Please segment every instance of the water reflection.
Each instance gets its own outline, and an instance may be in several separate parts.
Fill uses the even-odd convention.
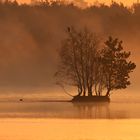
[[[115,105],[113,110],[112,106],[113,108],[112,104],[108,103],[74,103],[73,105],[77,110],[77,111],[79,118],[88,118],[92,119],[91,118],[99,119],[103,118],[101,119],[107,119],[122,118],[127,118],[130,116],[127,116],[127,111],[124,109],[117,110],[117,105],[115,108]]]
[[[73,103],[74,106],[77,110],[77,112],[80,118],[110,118],[110,116],[109,103],[93,103],[95,104],[91,103]]]
[[[25,118],[23,117],[30,118],[68,118],[95,119],[109,119],[128,118],[140,118],[140,111],[139,113],[140,107],[140,103],[93,103],[81,103],[61,102],[6,102],[4,103],[0,102],[0,117],[4,117],[2,118],[9,117],[18,117]]]

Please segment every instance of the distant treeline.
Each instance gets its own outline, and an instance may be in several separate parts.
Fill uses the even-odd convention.
[[[114,34],[127,35],[128,37],[132,37],[134,33],[139,34],[139,31],[136,29],[139,29],[140,21],[140,4],[135,4],[130,8],[126,7],[122,4],[117,4],[119,3],[114,2],[109,6],[102,4],[94,5],[90,7],[88,7],[84,9],[79,8],[73,4],[67,4],[63,2],[60,1],[56,2],[56,1],[49,3],[48,1],[44,2],[41,2],[33,1],[30,5],[24,4],[19,5],[17,1],[6,1],[0,3],[0,21],[4,22],[4,24],[10,24],[10,22],[14,23],[18,22],[22,23],[26,30],[29,31],[32,36],[38,44],[40,46],[45,43],[46,43],[48,34],[55,29],[56,33],[59,34],[58,31],[59,30],[63,31],[67,26],[72,25],[76,25],[77,27],[82,26],[86,26],[90,29],[96,32],[102,32],[100,33],[107,35]],[[50,24],[52,24],[50,30]]]

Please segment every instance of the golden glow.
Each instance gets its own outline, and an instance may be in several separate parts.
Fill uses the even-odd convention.
[[[92,4],[99,2],[100,3],[104,3],[108,5],[113,1],[119,3],[123,3],[124,5],[131,6],[132,4],[137,2],[137,0],[97,0],[99,1],[93,0],[85,0],[88,2]]]
[[[140,126],[140,120],[88,120],[68,120],[62,119],[64,120],[58,119],[59,120],[53,119],[5,119],[1,119],[0,122],[0,139],[3,140],[140,140],[140,132],[139,134]]]
[[[90,4],[100,3],[104,3],[108,5],[113,1],[111,0],[68,0],[69,1],[74,1],[78,2],[76,1],[80,2],[81,1],[81,3],[86,2]],[[138,2],[140,0],[112,0],[114,1],[118,3],[123,3],[125,5],[130,6],[134,3]],[[33,0],[16,0],[20,3],[29,3]]]

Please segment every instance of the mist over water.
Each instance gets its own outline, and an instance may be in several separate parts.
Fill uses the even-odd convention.
[[[5,98],[1,98],[0,107],[0,118],[41,118],[48,119],[52,118],[63,119],[136,119],[140,118],[140,111],[139,113],[140,107],[140,103],[139,98],[140,98],[139,94],[135,97],[131,95],[133,94],[124,93],[120,93],[112,95],[110,103],[76,103],[68,102],[72,99],[71,98],[66,96],[62,96],[61,94],[55,94],[51,96],[46,96],[46,92],[45,94],[41,93],[39,97],[39,94],[24,94],[13,97],[11,96]],[[19,100],[22,96],[23,102],[19,101]]]
[[[120,103],[116,102],[106,103],[81,103],[61,102],[25,102],[21,103],[17,102],[1,102],[0,105],[0,118],[43,118],[48,119],[52,118],[63,119],[136,119],[140,118],[140,113],[139,111],[140,107],[140,103],[136,102],[137,103]]]
[[[139,84],[140,80],[139,73],[140,66],[139,65],[139,48],[140,42],[139,38],[140,34],[139,28],[140,6],[139,4],[135,5],[131,10],[121,5],[115,3],[110,6],[103,5],[99,7],[95,6],[85,9],[81,9],[71,5],[57,5],[57,3],[50,6],[46,4],[38,6],[23,5],[19,6],[15,4],[10,4],[0,4],[0,54],[0,109],[0,117],[24,117],[65,118],[136,118],[140,117],[138,110],[140,109],[139,100],[140,95],[139,92]],[[54,75],[57,70],[59,59],[58,53],[61,46],[61,41],[66,38],[66,28],[71,25],[76,27],[77,30],[86,27],[101,36],[101,40],[105,40],[109,35],[113,35],[113,36],[123,40],[124,49],[132,51],[132,60],[136,62],[137,68],[131,76],[132,85],[128,89],[115,92],[111,97],[111,103],[107,105],[88,104],[80,105],[75,105],[71,103],[43,102],[41,101],[56,100],[71,100],[71,97],[67,96],[61,88],[54,83],[56,83]],[[75,95],[77,91],[70,88],[66,88],[69,93]],[[19,102],[19,99],[23,99],[23,102]]]
[[[77,7],[70,5],[61,5],[54,4],[50,6],[46,5],[34,6],[23,5],[19,6],[15,4],[0,4],[0,31],[1,29],[0,36],[0,85],[2,93],[4,88],[10,90],[4,92],[14,92],[18,87],[19,93],[27,89],[39,89],[43,90],[45,87],[45,92],[56,92],[59,90],[55,83],[54,73],[56,72],[59,60],[58,52],[61,45],[61,41],[67,37],[65,33],[67,26],[74,25],[78,30],[86,26],[88,29],[101,35],[102,40],[106,39],[109,35],[113,35],[113,36],[123,40],[124,44],[124,49],[132,51],[132,60],[137,63],[137,68],[132,75],[132,85],[128,90],[134,93],[139,91],[139,84],[140,80],[139,73],[139,48],[140,42],[139,38],[140,34],[139,30],[139,24],[140,8],[139,4],[135,5],[131,10],[121,5],[115,3],[110,6],[111,7],[103,5],[99,7],[94,6],[83,10]]]
[[[140,5],[136,4],[130,9],[116,3],[114,3],[110,6],[101,5],[90,7],[86,9],[81,9],[72,5],[66,5],[54,3],[50,5],[43,3],[37,6],[31,5],[17,5],[17,2],[12,3],[7,1],[5,4],[0,3],[0,125],[0,139],[3,140],[54,140],[139,140],[140,138],[139,132],[140,122],[139,120],[140,116],[140,96],[139,89],[140,77],[139,73],[140,69],[139,60],[140,32],[139,28],[140,24]],[[128,89],[114,92],[111,96],[111,103],[75,103],[69,102],[72,98],[65,94],[61,87],[57,86],[54,75],[57,69],[59,62],[58,52],[61,45],[61,41],[66,38],[66,28],[72,25],[78,30],[86,26],[90,30],[100,35],[102,40],[104,40],[110,35],[117,37],[124,42],[123,45],[125,50],[130,50],[132,53],[131,57],[134,62],[136,62],[137,68],[131,76],[132,85]],[[70,87],[66,87],[66,90],[74,96],[77,91]]]

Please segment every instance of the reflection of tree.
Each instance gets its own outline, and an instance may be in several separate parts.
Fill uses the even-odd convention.
[[[83,103],[78,102],[74,102],[73,105],[73,106],[76,110],[77,116],[77,118],[80,118],[87,119],[85,118],[89,119],[87,118],[94,119],[120,119],[129,118],[129,115],[127,111],[126,113],[126,108],[120,108],[122,107],[117,105],[119,104],[112,104],[107,102],[105,103],[87,103],[81,102]]]
[[[77,110],[78,114],[78,117],[81,118],[110,118],[110,112],[109,103],[73,103],[74,107],[76,107],[78,111]]]

